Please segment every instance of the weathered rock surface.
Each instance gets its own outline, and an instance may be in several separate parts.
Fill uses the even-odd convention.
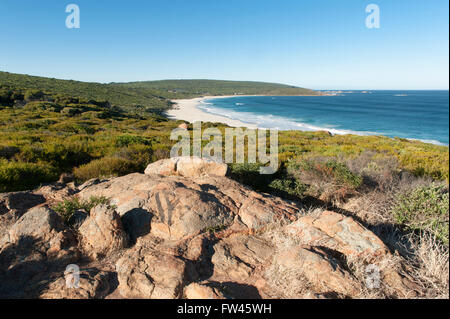
[[[293,275],[303,275],[314,288],[317,293],[335,292],[347,296],[357,296],[361,288],[360,284],[345,271],[341,268],[338,262],[329,256],[319,248],[307,247],[294,247],[282,251],[275,255],[274,259],[276,266],[280,267],[282,272],[287,273],[286,280],[296,280],[289,277]]]
[[[59,277],[54,281],[49,283],[40,296],[43,299],[97,299],[106,297],[111,290],[110,281],[111,274],[103,271],[99,271],[96,269],[81,270],[79,274],[79,279],[76,285],[68,286],[67,281],[72,279],[66,273],[64,277]]]
[[[86,200],[93,196],[110,198],[111,204],[117,206],[117,212],[127,220],[139,219],[143,223],[126,222],[130,232],[137,234],[145,234],[150,233],[161,238],[171,240],[179,240],[196,234],[207,229],[226,228],[236,220],[246,229],[258,229],[268,224],[284,219],[293,219],[299,214],[298,207],[274,197],[257,193],[240,184],[225,177],[215,176],[203,176],[194,180],[179,176],[167,176],[140,174],[135,173],[84,188],[78,195],[82,199]],[[134,218],[130,215],[139,215]],[[135,225],[139,230],[134,227],[129,225]]]
[[[48,255],[57,255],[64,252],[63,248],[69,246],[75,242],[74,237],[71,231],[65,227],[62,220],[59,215],[46,207],[37,207],[30,210],[19,219],[9,230],[5,235],[1,242],[5,244],[10,244],[14,245],[27,238],[36,242],[39,243],[40,250]]]
[[[225,278],[229,281],[244,282],[251,277],[254,272],[271,262],[271,260],[276,250],[269,242],[254,236],[239,235],[241,236],[233,236],[222,240],[214,246],[214,253],[211,260],[214,265],[214,272],[217,277]]]
[[[190,299],[226,299],[225,297],[217,288],[213,287],[203,284],[196,283],[192,283],[187,286],[186,286],[184,290],[185,298]]]
[[[7,298],[28,298],[39,297],[42,290],[46,283],[69,264],[79,259],[80,255],[76,245],[76,240],[71,230],[65,227],[60,217],[53,211],[45,207],[35,207],[23,215],[4,235],[0,243],[0,297]]]
[[[334,298],[359,297],[364,289],[364,281],[349,265],[349,261],[358,260],[366,264],[381,265],[392,256],[382,241],[374,234],[352,218],[330,211],[318,211],[307,214],[298,204],[265,194],[258,193],[226,177],[226,166],[206,160],[187,158],[180,158],[173,160],[163,160],[149,165],[145,174],[136,173],[116,178],[91,180],[77,187],[71,184],[50,186],[31,192],[0,194],[0,219],[5,222],[0,226],[0,297],[11,298],[35,297],[48,298],[268,298]],[[109,204],[95,207],[88,214],[74,236],[74,230],[67,227],[56,213],[43,205],[43,200],[49,205],[66,198],[70,193],[82,200],[89,200],[92,196],[109,198]],[[414,287],[392,267],[381,272],[383,285],[388,286],[394,297],[411,297]],[[67,288],[65,269],[70,264],[77,264],[81,269],[79,289]]]
[[[81,238],[81,243],[86,252],[94,256],[102,255],[125,248],[128,243],[128,236],[124,231],[120,217],[115,210],[105,205],[100,205],[91,209],[90,216],[83,223],[79,229],[79,231]]]
[[[116,270],[118,274],[119,284],[119,290],[122,296],[129,298],[147,298],[158,299],[177,298],[181,297],[183,287],[186,282],[186,263],[181,259],[168,254],[159,252],[151,248],[145,247],[135,247],[127,252],[116,264]]]
[[[198,177],[208,175],[225,176],[227,172],[227,164],[219,163],[209,159],[204,159],[197,157],[177,157],[174,158],[163,160],[151,164],[145,169],[145,174],[175,175],[179,175],[187,177]]]
[[[322,246],[339,251],[345,255],[351,257],[365,257],[369,258],[379,255],[383,255],[387,253],[388,249],[380,239],[353,219],[330,211],[324,211],[315,216],[307,216],[303,217],[286,227],[286,232],[290,235],[307,245]]]
[[[22,213],[26,212],[29,209],[45,202],[47,200],[43,196],[29,192],[15,192],[9,193],[0,194],[0,215],[12,210]]]

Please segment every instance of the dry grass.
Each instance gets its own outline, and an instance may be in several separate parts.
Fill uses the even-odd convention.
[[[421,289],[421,297],[426,298],[449,298],[449,251],[448,247],[444,246],[440,243],[430,234],[423,233],[419,235],[411,235],[409,239],[412,249],[412,253],[410,257],[405,259],[406,262],[410,270],[410,274],[414,281]]]
[[[412,189],[428,182],[424,180],[417,180],[413,183],[402,183],[395,192],[385,193],[378,190],[355,199],[343,206],[360,219],[393,251],[396,259],[384,261],[393,269],[398,269],[402,275],[410,280],[414,285],[414,289],[417,294],[413,297],[420,298],[449,298],[449,249],[430,234],[425,232],[419,233],[405,233],[396,224],[390,209],[395,202],[396,193],[408,189]],[[386,289],[377,291],[369,290],[363,292],[362,298],[384,298],[392,296],[392,291]],[[355,275],[362,278],[362,266],[355,264]],[[397,296],[401,298],[410,298],[413,296]]]
[[[390,212],[390,207],[394,203],[395,193],[382,193],[379,189],[356,199],[351,205],[356,216],[379,237],[393,252],[376,261],[376,265],[383,276],[378,289],[370,289],[366,287],[367,267],[372,261],[359,258],[345,260],[345,267],[360,283],[363,288],[359,295],[352,297],[367,299],[392,298],[449,298],[449,248],[437,241],[432,235],[425,233],[417,234],[404,232],[396,226]],[[297,273],[292,273],[285,269],[271,267],[266,274],[277,291],[286,298],[308,296],[308,284],[305,278]],[[272,225],[259,235],[272,243],[280,249],[288,249],[303,244],[299,239],[293,238],[282,230],[286,223]],[[397,191],[414,188],[429,181],[417,179],[415,183],[401,183],[396,185]],[[305,211],[304,215],[315,215],[324,209],[311,207]]]

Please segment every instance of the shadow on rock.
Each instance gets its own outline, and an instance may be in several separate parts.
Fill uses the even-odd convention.
[[[16,243],[5,246],[0,253],[0,298],[38,298],[43,290],[49,285],[47,284],[59,276],[63,275],[66,268],[70,263],[74,262],[73,258],[49,259],[38,248],[39,244],[33,237],[25,236],[19,239]]]
[[[257,288],[251,285],[234,282],[210,282],[209,285],[222,291],[225,296],[229,298],[236,299],[263,299],[259,293]]]
[[[121,219],[122,219],[123,226],[126,232],[130,238],[130,244],[133,245],[135,244],[138,237],[144,236],[150,233],[150,227],[153,216],[150,212],[141,208],[134,208],[123,215]]]

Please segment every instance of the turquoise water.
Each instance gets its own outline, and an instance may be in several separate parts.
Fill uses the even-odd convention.
[[[335,134],[381,135],[420,140],[431,143],[449,145],[449,91],[369,91],[365,93],[358,91],[340,93],[334,96],[303,96],[299,97],[241,96],[205,100],[199,107],[205,111],[255,125],[262,128],[273,128],[281,130],[302,130],[306,131],[327,130]]]

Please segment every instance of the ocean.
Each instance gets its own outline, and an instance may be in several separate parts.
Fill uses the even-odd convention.
[[[272,128],[280,130],[298,130],[309,131],[326,130],[335,134],[380,135],[420,140],[429,143],[444,145],[449,145],[449,91],[344,91],[332,96],[236,96],[228,98],[205,99],[198,107],[204,111],[255,125],[261,128]]]

